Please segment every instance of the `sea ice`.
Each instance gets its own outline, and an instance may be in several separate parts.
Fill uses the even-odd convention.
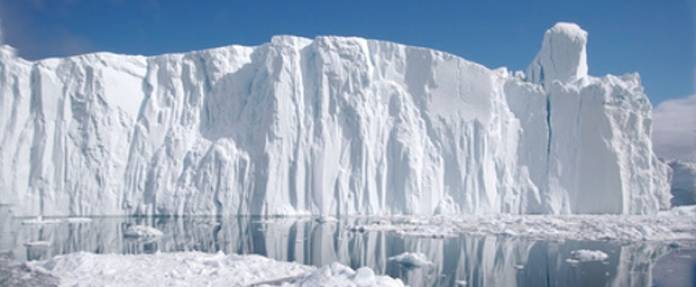
[[[27,263],[32,267],[41,270],[58,278],[61,286],[238,286],[404,286],[400,280],[376,275],[368,268],[361,268],[356,271],[337,263],[318,269],[313,267],[290,262],[282,262],[255,255],[226,255],[221,253],[211,254],[197,252],[163,253],[148,255],[137,255],[97,254],[80,252],[64,255],[60,255],[48,260]]]
[[[507,214],[463,217],[459,216],[439,216],[423,218],[414,217],[410,220],[404,220],[403,216],[391,217],[391,220],[385,220],[349,226],[348,229],[355,232],[390,231],[406,236],[429,237],[452,237],[463,233],[473,235],[495,235],[545,240],[592,240],[634,242],[649,241],[696,240],[696,206],[681,206],[668,211],[661,212],[656,216],[622,215],[514,215]]]

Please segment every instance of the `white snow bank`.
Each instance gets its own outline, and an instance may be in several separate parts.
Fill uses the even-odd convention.
[[[144,239],[155,239],[160,237],[164,234],[161,231],[153,227],[142,225],[130,225],[123,233],[124,237]]]
[[[602,251],[598,250],[593,250],[582,249],[571,251],[570,258],[566,259],[566,262],[571,263],[571,264],[584,262],[601,261],[608,259],[608,255]]]
[[[100,255],[81,252],[57,256],[49,260],[27,263],[32,266],[46,271],[60,279],[60,286],[232,286],[271,285],[294,286],[403,286],[402,282],[385,276],[377,276],[368,268],[362,268],[355,271],[338,263],[317,270],[313,267],[290,262],[282,262],[255,255],[226,255],[221,253],[211,254],[196,252],[168,253],[159,253],[151,255],[124,255],[108,254]]]
[[[422,267],[434,264],[424,255],[426,254],[415,252],[405,252],[395,256],[389,257],[389,260],[392,261],[398,262],[398,263],[408,267]]]
[[[439,216],[428,218],[418,218],[390,217],[392,220],[380,219],[368,223],[350,226],[349,230],[356,232],[383,231],[391,231],[407,236],[430,237],[445,237],[456,236],[462,233],[477,235],[497,235],[530,238],[544,240],[563,240],[567,239],[582,240],[605,240],[630,242],[651,241],[696,240],[696,216],[684,216],[684,214],[696,214],[696,210],[691,207],[682,207],[666,212],[661,212],[657,216],[581,215],[552,216],[548,215],[498,215],[462,217],[458,216]]]

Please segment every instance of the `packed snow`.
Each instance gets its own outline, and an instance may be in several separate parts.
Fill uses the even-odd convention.
[[[426,255],[422,253],[414,252],[406,252],[389,258],[390,261],[398,262],[400,264],[405,266],[410,267],[418,268],[428,266],[434,264],[430,261],[429,261]]]
[[[651,105],[636,75],[593,77],[588,74],[586,47],[589,35],[575,24],[559,23],[544,33],[540,51],[526,73],[489,68],[440,51],[352,37],[319,37],[312,39],[289,36],[274,36],[269,43],[253,47],[231,46],[187,53],[145,57],[100,53],[32,61],[19,58],[5,45],[0,53],[0,162],[7,163],[0,166],[0,204],[11,204],[16,216],[165,215],[287,215],[412,214],[416,215],[524,213],[561,214],[596,213],[627,214],[653,214],[669,206],[668,168],[653,153],[651,139]]]
[[[602,251],[598,250],[593,250],[582,249],[576,250],[570,252],[570,258],[566,259],[566,262],[574,264],[585,262],[602,261],[608,259],[608,255]]]
[[[150,255],[136,255],[98,254],[79,252],[54,257],[48,260],[27,263],[30,268],[58,278],[60,286],[231,286],[259,286],[263,285],[298,286],[404,286],[400,280],[384,276],[375,275],[371,269],[364,267],[355,271],[348,267],[335,263],[319,269],[313,267],[290,262],[282,262],[255,255],[226,255],[222,253],[212,254],[195,252],[161,253]]]

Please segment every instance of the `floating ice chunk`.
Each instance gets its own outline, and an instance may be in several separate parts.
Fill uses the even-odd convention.
[[[329,216],[320,216],[315,219],[315,221],[321,224],[330,223],[334,223],[338,221],[335,217]]]
[[[405,252],[395,256],[389,257],[389,261],[394,261],[398,263],[407,267],[411,267],[418,268],[434,264],[422,253],[412,252]]]
[[[585,262],[602,261],[608,259],[608,255],[602,251],[596,250],[582,249],[571,251],[571,257],[565,260],[569,263],[574,264]]]
[[[64,286],[196,286],[265,286],[269,285],[294,286],[404,286],[400,280],[377,275],[369,268],[361,268],[356,271],[336,262],[320,269],[296,263],[277,261],[256,255],[226,255],[221,253],[211,254],[197,252],[161,253],[150,255],[137,255],[97,254],[82,252],[57,256],[49,260],[27,263],[31,266],[49,271],[60,279]]]
[[[124,231],[124,237],[150,240],[151,239],[156,239],[162,236],[163,234],[161,231],[153,227],[148,226],[144,225],[132,225]]]
[[[456,283],[455,284],[458,286],[466,286],[468,284],[466,280],[458,280],[454,282]]]
[[[92,219],[87,217],[69,217],[63,220],[66,222],[71,223],[88,223],[92,222]]]
[[[60,221],[62,220],[50,218],[52,219],[46,219],[41,216],[38,216],[38,217],[30,219],[24,220],[23,219],[22,224],[27,225],[31,225],[54,224],[58,224],[62,222]]]
[[[51,245],[51,242],[49,241],[45,241],[41,240],[43,241],[31,241],[24,243],[25,246],[29,248],[38,248],[47,247]]]
[[[399,279],[395,279],[387,276],[383,276],[375,275],[374,271],[367,267],[362,267],[355,271],[350,268],[339,263],[332,263],[302,277],[298,280],[282,286],[388,286],[404,286],[403,282]]]

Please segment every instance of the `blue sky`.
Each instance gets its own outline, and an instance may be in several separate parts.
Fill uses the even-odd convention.
[[[239,1],[71,0],[0,0],[0,14],[5,42],[18,48],[21,55],[31,59],[99,51],[150,55],[168,52],[178,52],[234,44],[254,45],[268,41],[273,34],[289,34],[310,37],[329,34],[366,37],[440,49],[491,67],[507,66],[512,69],[524,69],[539,49],[544,30],[558,21],[576,22],[589,32],[588,58],[591,74],[597,75],[639,72],[653,103],[693,94],[696,84],[696,19],[696,0],[642,1],[564,1],[560,0],[502,1],[376,1]]]

